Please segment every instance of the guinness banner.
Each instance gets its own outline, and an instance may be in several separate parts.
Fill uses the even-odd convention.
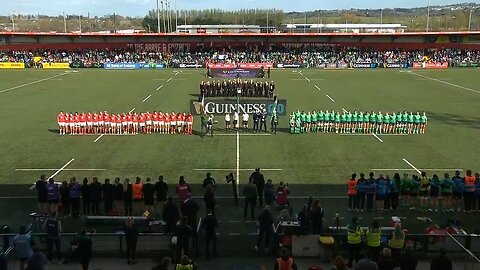
[[[240,68],[212,68],[210,72],[212,77],[229,78],[259,78],[263,77],[263,74],[262,69],[258,68],[250,68],[246,69]]]
[[[237,103],[236,99],[213,99],[209,100],[205,100],[204,107],[206,114],[222,115],[228,113],[232,113],[237,110]],[[258,110],[262,111],[266,109],[270,116],[275,106],[274,100],[268,99],[248,99],[246,100],[240,100],[238,108],[239,113],[241,114],[245,113],[252,114]],[[276,108],[278,116],[285,116],[287,108],[286,109],[287,104],[286,100],[278,100]],[[190,112],[194,115],[198,115],[196,108],[195,110],[194,102],[199,102],[196,100],[190,100]]]

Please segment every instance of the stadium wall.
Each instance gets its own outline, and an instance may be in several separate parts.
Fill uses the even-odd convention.
[[[187,50],[198,47],[210,48],[219,47],[234,47],[257,46],[267,47],[276,46],[282,46],[302,47],[328,45],[365,47],[377,49],[414,49],[437,48],[453,48],[480,49],[480,33],[439,33],[435,34],[427,33],[386,35],[370,34],[347,35],[343,34],[309,34],[303,35],[293,34],[281,34],[275,35],[271,34],[257,35],[246,34],[242,35],[221,34],[213,35],[193,35],[177,34],[163,35],[141,34],[134,35],[96,34],[57,34],[35,33],[0,33],[0,50],[25,50],[48,49],[64,49],[68,50],[77,49],[133,48],[139,50],[160,51]]]

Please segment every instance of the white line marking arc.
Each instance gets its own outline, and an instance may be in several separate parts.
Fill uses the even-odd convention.
[[[384,142],[381,138],[374,133],[372,133],[373,136],[382,143]]]

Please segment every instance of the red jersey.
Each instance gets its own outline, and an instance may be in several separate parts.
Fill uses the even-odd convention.
[[[171,118],[170,119],[170,115],[165,115],[165,122],[170,122]]]
[[[124,115],[122,116],[121,117],[121,121],[123,122],[127,122],[127,117],[128,116]]]
[[[134,123],[138,123],[139,118],[138,120],[139,117],[137,115],[133,115],[135,116],[132,116],[132,120]]]
[[[72,116],[71,115],[69,116],[65,116],[65,123],[70,123],[72,120]]]
[[[176,115],[174,114],[172,114],[170,118],[172,122],[176,122],[177,120],[176,119]]]
[[[186,118],[187,120],[186,121],[191,123],[192,121],[193,123],[193,115],[189,114]]]
[[[97,114],[94,114],[92,118],[92,119],[94,123],[98,123],[99,117]]]
[[[90,112],[87,116],[87,122],[92,122],[93,120],[93,116]]]
[[[98,116],[98,121],[104,121],[104,116],[101,112]]]
[[[145,113],[145,118],[148,122],[149,121],[152,119],[152,115],[149,113]]]
[[[153,117],[153,121],[158,121],[159,120],[159,116],[158,113],[154,113],[156,114],[153,114],[152,119]]]
[[[133,115],[132,114],[128,114],[127,116],[127,120],[130,122],[134,121],[133,120]]]
[[[79,123],[80,122],[80,118],[79,115],[75,115],[74,117],[74,121],[75,123]]]
[[[145,118],[144,115],[140,115],[139,118],[139,122],[141,123],[145,122]]]
[[[121,123],[122,121],[121,117],[122,116],[118,115],[116,117],[116,123]]]
[[[179,114],[177,117],[177,120],[180,121],[185,121],[185,116],[183,114]]]
[[[163,114],[159,114],[159,121],[164,122],[165,120],[165,115]]]
[[[80,117],[80,122],[86,122],[87,120],[87,116],[85,114],[81,114]]]
[[[60,123],[64,123],[65,121],[65,115],[61,113],[57,115],[57,122]]]

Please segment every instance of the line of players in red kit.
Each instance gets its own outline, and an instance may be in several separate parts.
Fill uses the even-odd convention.
[[[163,134],[192,134],[193,128],[193,115],[185,113],[164,113],[160,112],[132,113],[112,114],[106,112],[82,113],[67,113],[61,112],[57,115],[57,119],[60,135],[78,135],[101,134],[106,134],[119,135],[124,134],[133,135],[141,133],[146,134],[156,133]]]

